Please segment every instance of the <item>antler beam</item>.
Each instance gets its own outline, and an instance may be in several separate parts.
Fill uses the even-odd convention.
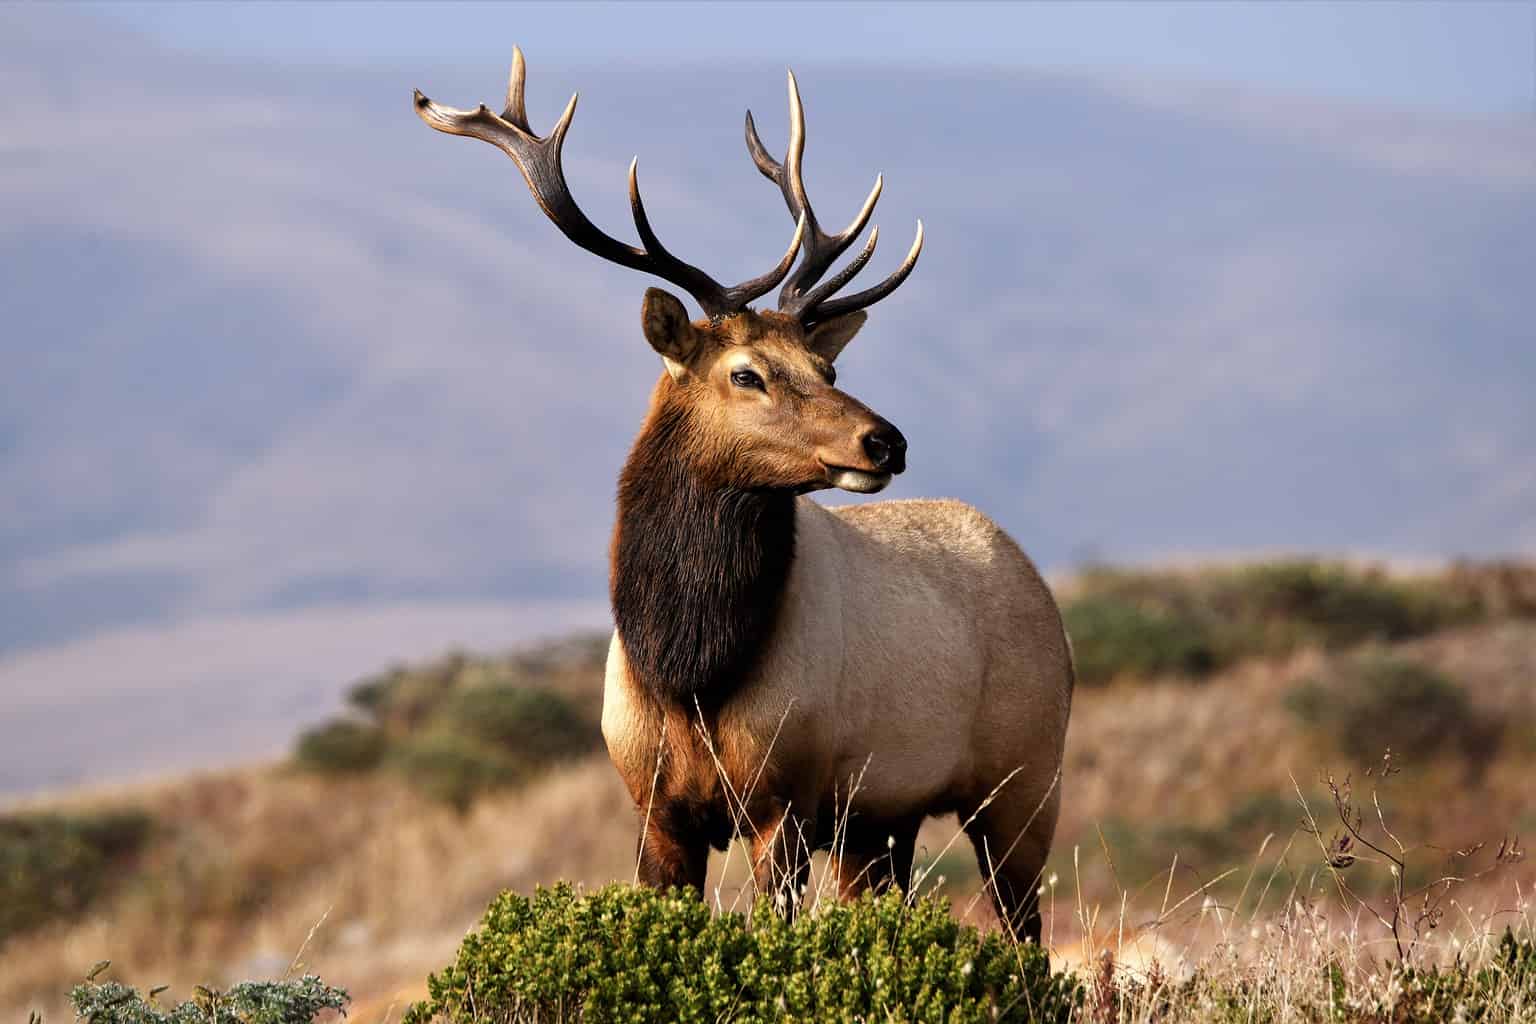
[[[632,214],[644,248],[629,245],[604,233],[587,218],[572,197],[563,172],[561,150],[578,102],[574,94],[549,135],[541,138],[533,132],[527,118],[525,98],[525,61],[520,48],[515,48],[504,110],[499,116],[483,104],[470,112],[442,106],[415,90],[415,109],[424,122],[438,131],[488,141],[513,159],[544,214],[575,244],[611,262],[658,276],[686,290],[711,318],[742,311],[752,301],[771,290],[785,278],[807,233],[808,219],[800,216],[790,248],[770,272],[729,288],[722,285],[700,269],[677,258],[664,247],[652,229],[642,203],[637,180],[637,159],[629,168],[629,190]]]

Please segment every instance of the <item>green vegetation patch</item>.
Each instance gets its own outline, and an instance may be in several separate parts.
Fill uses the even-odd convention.
[[[1073,642],[1080,678],[1090,686],[1122,676],[1180,675],[1197,678],[1247,657],[1282,654],[1308,645],[1334,651],[1369,641],[1392,642],[1420,636],[1449,626],[1530,611],[1519,599],[1525,575],[1508,568],[1492,575],[1461,565],[1440,576],[1406,580],[1394,578],[1379,570],[1311,560],[1294,560],[1185,572],[1090,569],[1081,576],[1075,596],[1063,604],[1064,620]]]
[[[162,1005],[157,998],[161,990],[154,990],[147,997],[122,983],[89,981],[72,989],[71,998],[77,1020],[94,1024],[309,1024],[324,1012],[341,1013],[350,999],[345,991],[329,986],[313,975],[297,979],[267,982],[243,982],[223,992],[199,987],[193,1000],[175,1005]]]
[[[514,759],[493,748],[452,732],[433,732],[422,736],[406,738],[395,744],[389,756],[389,766],[419,791],[464,812],[479,795],[497,788],[513,785],[524,780],[528,774]]]
[[[1439,969],[1410,969],[1403,971],[1401,993],[1390,999],[1361,1000],[1366,1004],[1361,1019],[1378,1020],[1387,1019],[1404,1024],[1440,1024],[1447,1021],[1489,1021],[1519,1019],[1536,1005],[1536,943],[1517,939],[1511,930],[1506,929],[1496,953],[1487,964],[1476,970],[1460,965]]]
[[[1070,601],[1063,610],[1064,622],[1071,640],[1078,678],[1087,685],[1103,684],[1122,674],[1149,676],[1174,673],[1195,676],[1207,674],[1218,661],[1205,625],[1198,620],[1155,605],[1145,605],[1110,594],[1096,594]]]
[[[153,820],[145,813],[134,809],[105,812],[59,813],[19,813],[0,816],[0,944],[17,934],[62,917],[83,911],[123,879],[152,831]]]
[[[389,745],[384,732],[374,724],[342,719],[328,722],[301,734],[296,745],[294,756],[297,763],[310,770],[328,774],[352,774],[373,771],[382,761]]]
[[[596,736],[591,723],[581,716],[569,700],[546,689],[506,684],[496,684],[467,689],[457,693],[446,704],[441,715],[443,723],[458,733],[503,750],[532,767],[556,760],[586,753],[594,748]]]
[[[303,769],[334,775],[390,770],[400,774],[419,791],[463,810],[488,791],[522,784],[550,766],[593,750],[599,743],[598,708],[607,636],[581,634],[510,655],[478,657],[457,653],[414,667],[397,667],[356,684],[349,694],[351,713],[303,733],[294,749],[294,762]]]
[[[586,896],[564,885],[526,897],[508,891],[496,899],[477,930],[464,939],[454,964],[429,979],[429,999],[410,1008],[403,1024],[503,1022],[583,1022],[848,1021],[891,1020],[920,1022],[1066,1021],[1081,997],[1071,977],[1051,974],[1044,952],[954,922],[945,903],[929,898],[909,905],[896,893],[820,908],[788,922],[762,902],[752,915],[714,914],[692,894],[613,885]]]

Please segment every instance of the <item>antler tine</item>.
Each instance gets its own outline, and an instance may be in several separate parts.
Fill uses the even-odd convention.
[[[877,245],[879,230],[878,224],[872,230],[869,238],[861,252],[838,272],[803,297],[802,304],[806,310],[812,309],[819,303],[832,295],[846,285],[867,264]]]
[[[648,255],[642,250],[613,239],[592,224],[571,197],[561,161],[561,145],[574,115],[579,95],[574,95],[550,134],[544,138],[496,114],[483,104],[470,112],[438,104],[416,90],[415,104],[418,115],[430,126],[445,133],[475,138],[492,144],[511,157],[543,212],[570,240],[604,258],[638,270],[649,270]]]
[[[845,285],[865,266],[873,252],[878,230],[873,232],[863,251],[832,278],[813,289],[832,264],[863,231],[883,190],[883,175],[879,175],[857,214],[843,231],[831,235],[822,230],[810,204],[803,181],[803,158],[806,134],[803,105],[792,69],[788,74],[790,135],[784,163],[775,160],[760,140],[750,110],[746,115],[745,132],[748,151],[761,173],[779,186],[792,215],[802,216],[807,222],[808,235],[803,245],[805,254],[798,270],[787,281],[780,294],[780,310],[795,316],[806,324],[831,317],[818,309],[832,294]],[[892,279],[849,298],[868,298],[855,307],[841,299],[831,307],[846,312],[867,305],[889,293],[912,269],[905,262]]]
[[[915,267],[923,245],[924,236],[922,223],[919,218],[913,244],[900,266],[888,277],[877,285],[851,295],[811,305],[801,317],[803,323],[823,322],[869,306],[890,294],[903,282]],[[866,251],[873,250],[871,245]]]
[[[678,259],[667,250],[653,231],[645,211],[639,190],[637,174],[638,156],[632,159],[628,174],[629,194],[633,218],[644,248],[654,265],[650,271],[683,286],[698,299],[708,315],[717,316],[732,311],[730,298],[726,290],[702,271]],[[710,297],[707,303],[704,298],[706,294]]]
[[[519,46],[514,46],[513,57],[509,78],[505,107],[502,118],[527,133],[532,134],[527,117],[525,102],[525,84],[526,68],[524,56]]]
[[[574,201],[564,174],[560,155],[579,98],[574,94],[559,120],[546,138],[537,137],[528,123],[525,99],[526,64],[521,50],[515,46],[503,114],[498,116],[483,104],[470,112],[437,104],[417,90],[414,94],[416,112],[432,129],[482,140],[499,148],[514,160],[541,210],[570,241],[604,259],[663,278],[687,290],[711,318],[745,310],[747,303],[778,283],[789,270],[806,234],[806,218],[801,218],[788,253],[771,272],[728,289],[700,269],[678,259],[663,246],[651,228],[639,194],[635,163],[631,164],[629,179],[632,211],[644,248],[637,248],[613,238],[594,226]]]
[[[782,165],[770,155],[760,139],[750,110],[746,113],[745,132],[749,152],[761,173],[779,186],[792,215],[806,214],[809,232],[805,245],[805,257],[800,267],[785,285],[780,297],[781,311],[794,312],[802,306],[805,292],[819,280],[839,255],[848,248],[865,227],[883,188],[883,177],[878,176],[871,191],[853,221],[841,232],[829,234],[822,229],[808,198],[803,180],[803,158],[806,136],[804,111],[795,77],[791,69],[787,74],[790,115],[790,137],[785,160]]]
[[[803,179],[803,159],[806,140],[805,116],[797,82],[791,69],[787,75],[791,110],[791,135],[785,165],[789,180],[788,184],[801,209],[809,210],[810,206]],[[832,261],[854,241],[864,228],[883,189],[883,175],[877,174],[876,181],[860,210],[844,230],[834,235],[828,235],[818,230],[818,243],[827,250],[822,258],[823,266],[815,272],[818,279]],[[802,289],[816,283],[813,279],[796,282]]]
[[[798,222],[788,249],[777,265],[767,273],[730,288],[724,289],[721,302],[724,311],[740,310],[781,282],[793,264],[805,235],[806,221],[803,215]],[[658,262],[669,265],[680,276],[700,275],[709,284],[715,283],[700,271],[679,260],[667,251],[651,227],[643,205],[637,179],[637,157],[632,160],[629,171],[629,190],[633,217],[644,247]]]

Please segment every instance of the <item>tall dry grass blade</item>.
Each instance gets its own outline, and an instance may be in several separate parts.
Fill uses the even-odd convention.
[[[1223,941],[1227,941],[1230,937],[1231,926],[1240,912],[1242,904],[1250,887],[1266,849],[1274,837],[1274,833],[1268,833],[1262,841],[1259,849],[1255,855],[1249,872],[1233,906],[1231,915],[1228,920]]]
[[[638,846],[632,884],[639,884],[639,873],[649,832],[649,827],[653,810],[656,792],[659,782],[667,737],[667,720],[663,718],[658,739],[656,761],[642,825],[642,830]]]
[[[282,979],[287,980],[301,965],[302,956],[315,936],[328,918],[335,904],[328,907],[321,916],[310,929],[284,974]]]

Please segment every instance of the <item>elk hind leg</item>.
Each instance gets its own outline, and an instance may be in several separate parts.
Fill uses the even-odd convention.
[[[1016,797],[1012,800],[1000,799],[981,813],[968,829],[977,857],[979,868],[991,894],[1000,923],[1017,940],[1029,939],[1038,944],[1042,938],[1042,920],[1039,907],[1039,892],[1055,831],[1058,801],[1053,794],[1043,802]]]

